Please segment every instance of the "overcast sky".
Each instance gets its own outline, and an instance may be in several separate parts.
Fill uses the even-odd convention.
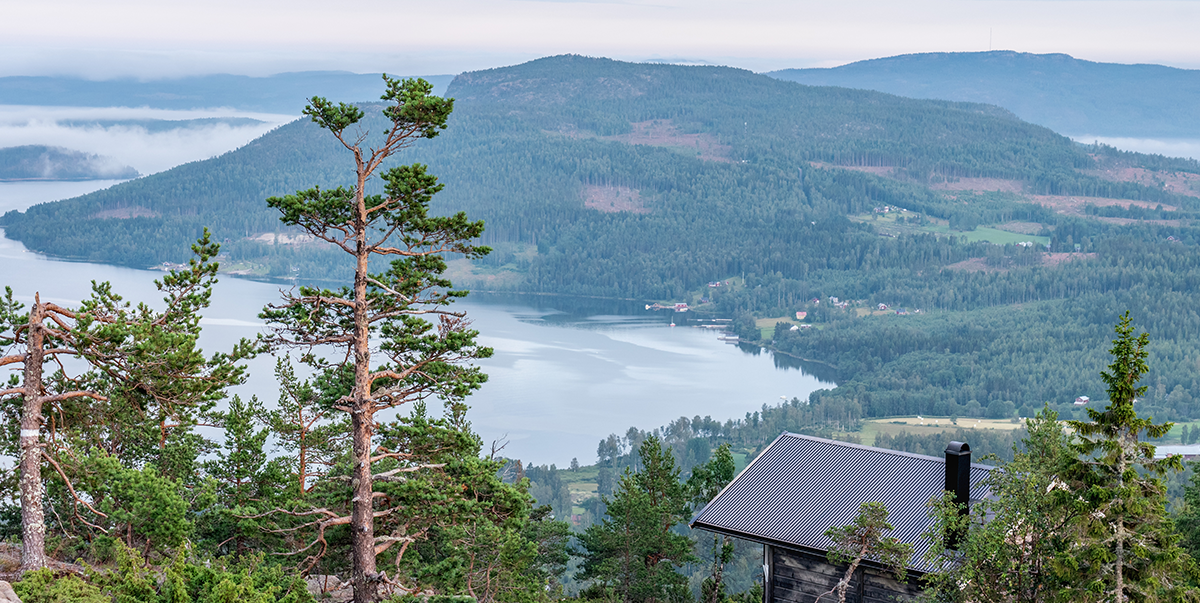
[[[629,60],[689,60],[736,66],[761,71],[792,67],[833,66],[864,59],[916,52],[1010,50],[1038,53],[1061,52],[1092,61],[1159,64],[1200,69],[1200,0],[766,0],[743,2],[724,0],[362,0],[351,2],[313,0],[0,0],[0,75],[81,75],[93,78],[132,76],[147,78],[220,72],[259,75],[288,71],[330,69],[415,75],[449,73],[506,65],[553,54],[575,53]]]

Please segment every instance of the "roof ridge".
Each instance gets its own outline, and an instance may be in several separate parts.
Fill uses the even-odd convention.
[[[785,436],[827,444],[833,444],[846,447],[894,455],[935,462],[945,465],[945,458],[890,449],[831,439],[784,431],[780,437]],[[989,470],[996,469],[993,466],[972,462],[971,467]]]

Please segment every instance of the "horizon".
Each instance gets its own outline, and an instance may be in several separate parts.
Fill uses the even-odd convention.
[[[455,72],[435,72],[359,71],[344,69],[310,69],[288,70],[257,74],[236,73],[227,71],[155,76],[115,75],[107,77],[91,77],[80,74],[0,74],[0,78],[28,78],[75,79],[94,82],[115,81],[157,82],[209,77],[227,76],[263,79],[294,74],[335,74],[368,75],[387,73],[401,77],[452,77],[465,73],[518,66],[527,63],[544,59],[565,56],[580,56],[588,58],[604,59],[633,64],[647,64],[714,67],[742,69],[761,75],[790,70],[823,69],[835,69],[852,64],[919,56],[946,55],[1013,54],[1045,57],[1050,56],[1063,56],[1076,61],[1098,64],[1130,66],[1156,66],[1185,71],[1198,71],[1200,67],[1182,67],[1161,63],[1105,61],[1089,59],[1062,52],[1038,53],[1004,49],[981,51],[940,51],[914,52],[860,59],[831,66],[783,67],[765,70],[756,70],[736,65],[695,59],[676,58],[672,59],[658,58],[634,59],[576,53],[564,53],[534,57],[514,62],[483,66]]]
[[[1086,3],[1061,0],[919,0],[902,6],[878,0],[834,4],[758,0],[731,6],[710,0],[451,0],[431,5],[370,0],[337,9],[309,0],[284,4],[268,0],[164,4],[135,0],[115,0],[101,4],[64,0],[6,6],[10,22],[24,25],[0,44],[0,76],[71,76],[102,80],[123,77],[155,79],[222,73],[253,76],[302,71],[329,71],[452,74],[514,64],[541,57],[568,53],[638,62],[694,62],[743,68],[758,72],[792,68],[834,67],[863,60],[929,52],[983,52],[1001,49],[1038,54],[1061,53],[1088,61],[1128,64],[1157,64],[1186,69],[1200,68],[1200,48],[1193,43],[1193,24],[1200,21],[1200,3],[1195,0],[1110,0]]]

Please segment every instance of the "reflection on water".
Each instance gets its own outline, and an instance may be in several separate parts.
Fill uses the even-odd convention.
[[[502,454],[532,462],[567,465],[574,456],[583,464],[594,462],[597,443],[611,433],[623,433],[631,426],[650,430],[681,417],[708,416],[723,421],[792,397],[806,399],[813,390],[835,387],[826,368],[751,346],[729,345],[718,340],[716,330],[687,327],[689,315],[644,310],[645,302],[570,297],[475,294],[454,305],[466,313],[480,333],[480,344],[495,348],[495,356],[478,363],[490,380],[467,400],[472,408],[468,416],[487,447],[493,441],[509,442]],[[25,250],[21,244],[0,237],[0,286],[11,285],[17,297],[28,304],[35,292],[73,306],[87,295],[91,279],[112,282],[114,290],[132,302],[162,303],[153,283],[161,272],[56,260]],[[292,285],[223,277],[214,292],[213,305],[204,315],[201,345],[208,351],[229,350],[239,338],[256,336],[263,329],[257,315],[265,304],[279,300],[279,291]],[[265,355],[249,362],[250,382],[233,390],[244,397],[255,395],[268,406],[279,397],[273,374],[274,359]],[[0,378],[7,379],[9,371],[0,369]]]

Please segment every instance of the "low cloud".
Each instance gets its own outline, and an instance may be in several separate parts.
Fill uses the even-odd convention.
[[[111,158],[114,164],[130,165],[143,174],[152,174],[186,163],[216,156],[244,145],[274,128],[296,118],[289,115],[251,113],[222,109],[175,111],[140,108],[97,108],[0,106],[0,147],[31,145],[55,146]],[[120,120],[164,120],[177,121],[223,117],[241,117],[258,121],[248,123],[194,123],[178,128],[149,128],[141,124],[120,124]]]

